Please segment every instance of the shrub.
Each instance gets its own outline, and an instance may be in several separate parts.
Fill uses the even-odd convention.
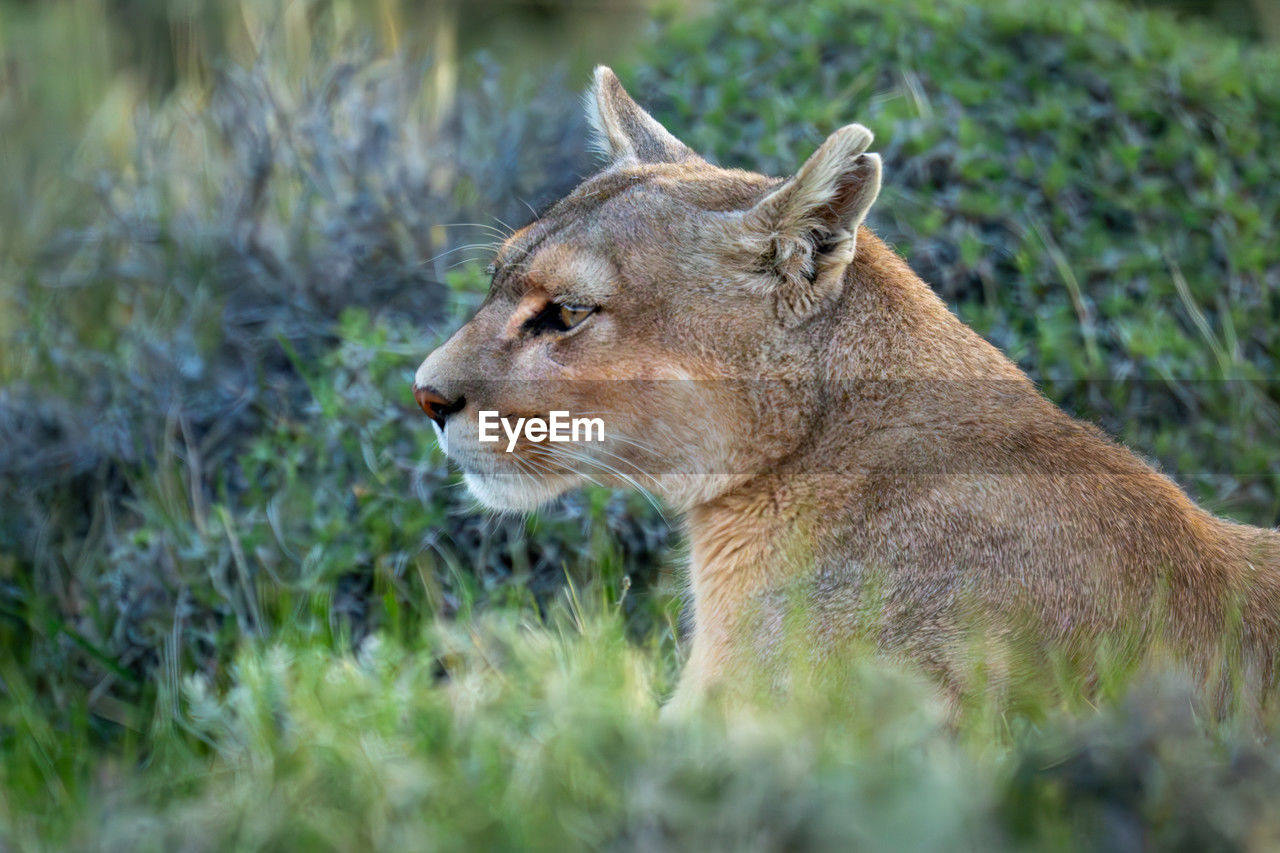
[[[307,52],[290,51],[296,33],[269,30],[254,66],[226,63],[210,85],[182,84],[161,104],[138,107],[129,160],[109,163],[91,175],[85,208],[27,257],[17,246],[3,260],[7,270],[23,270],[6,291],[25,317],[5,342],[10,379],[0,397],[0,640],[33,678],[40,695],[71,693],[116,722],[137,726],[154,695],[154,681],[193,668],[220,674],[239,640],[294,629],[341,644],[356,641],[377,626],[411,633],[423,617],[452,616],[483,601],[538,602],[570,577],[602,572],[615,587],[631,572],[642,589],[666,540],[666,529],[638,498],[591,491],[534,521],[488,518],[458,489],[408,392],[412,370],[448,325],[475,306],[483,281],[466,259],[502,229],[487,219],[528,215],[527,203],[563,190],[582,146],[579,106],[554,74],[535,86],[517,83],[485,56],[468,63],[456,120],[440,130],[419,86],[427,64],[318,25]],[[102,142],[91,127],[84,146]]]

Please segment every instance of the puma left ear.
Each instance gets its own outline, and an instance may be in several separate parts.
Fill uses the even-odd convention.
[[[640,163],[674,163],[698,157],[695,153],[676,138],[631,99],[612,70],[605,66],[597,66],[593,75],[593,83],[586,100],[587,116],[592,129],[592,144],[612,163],[627,159]]]
[[[881,182],[881,163],[878,154],[865,153],[874,136],[863,125],[851,124],[833,133],[804,164],[798,173],[757,203],[745,216],[744,223],[756,237],[755,243],[763,253],[765,263],[778,278],[774,294],[775,309],[779,319],[788,324],[803,322],[840,291],[843,274],[854,258],[857,231],[878,194]]]

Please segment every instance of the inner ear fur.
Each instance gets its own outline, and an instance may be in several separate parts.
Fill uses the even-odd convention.
[[[799,323],[815,315],[820,307],[839,293],[844,273],[855,256],[857,231],[878,194],[881,183],[881,161],[877,154],[865,152],[874,137],[863,125],[851,124],[833,133],[792,177],[756,204],[743,220],[764,265],[777,279],[773,292],[775,311],[784,323]]]
[[[677,139],[630,97],[613,71],[605,66],[597,66],[594,72],[592,85],[585,100],[588,121],[592,129],[592,144],[611,164],[626,160],[637,163],[675,163],[698,158],[694,152]]]

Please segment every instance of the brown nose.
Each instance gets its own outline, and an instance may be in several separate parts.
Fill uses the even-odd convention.
[[[413,391],[414,397],[421,409],[440,427],[444,427],[446,418],[450,415],[462,409],[465,405],[465,398],[460,397],[452,402],[430,387],[415,385]]]

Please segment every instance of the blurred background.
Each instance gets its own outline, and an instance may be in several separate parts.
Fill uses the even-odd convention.
[[[323,650],[322,668],[377,639],[436,661],[420,687],[428,696],[451,658],[423,633],[488,614],[543,626],[582,589],[632,648],[645,649],[655,697],[667,691],[679,665],[679,532],[643,497],[588,489],[530,520],[484,517],[458,487],[407,392],[419,360],[480,303],[491,246],[593,170],[579,99],[594,63],[613,65],[634,97],[687,143],[720,164],[786,175],[833,129],[857,119],[875,130],[887,185],[869,220],[964,319],[1014,357],[1067,410],[1096,421],[1162,467],[1213,511],[1255,524],[1280,525],[1280,159],[1280,5],[1271,0],[1163,0],[1030,4],[1004,0],[816,0],[810,3],[641,0],[476,0],[472,2],[0,0],[0,789],[1,844],[33,838],[126,784],[131,767],[163,765],[189,774],[227,756],[232,709],[200,706],[199,696],[253,695],[254,649]],[[1177,785],[1131,807],[1176,814]]]

